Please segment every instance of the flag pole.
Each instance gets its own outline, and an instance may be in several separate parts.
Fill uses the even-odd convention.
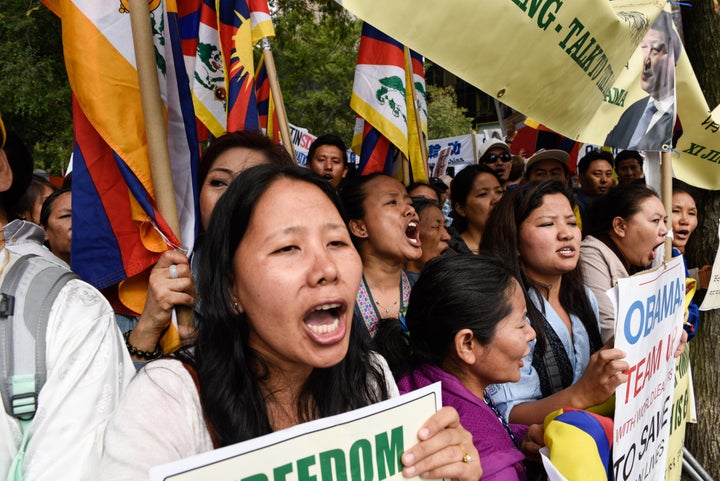
[[[289,124],[279,83],[273,55],[268,37],[263,37],[262,42],[263,56],[267,71],[268,78],[275,108],[278,117],[279,127],[283,145],[295,162],[297,162],[294,150],[294,146],[291,139],[290,134]]]
[[[661,191],[663,204],[667,214],[666,227],[670,232],[672,228],[672,153],[669,151],[663,151],[661,155]],[[670,237],[666,237],[664,243],[664,261],[667,262],[672,259],[672,240]]]
[[[471,133],[472,146],[473,150],[473,163],[476,164],[478,163],[478,157],[477,152],[478,154],[477,145],[477,138],[476,140],[477,135],[476,131],[473,129]]]
[[[398,150],[401,162],[403,183],[406,187],[410,184],[410,163],[408,158],[402,152]]]
[[[412,65],[412,57],[409,48],[405,45],[404,50],[405,64],[408,75],[411,92],[412,103],[415,114],[415,125],[419,141],[423,164],[427,177],[430,177],[429,173],[428,160],[427,143],[422,130],[422,121],[418,106],[418,96],[416,87],[414,81],[414,71]]]
[[[157,72],[149,8],[147,0],[129,0],[128,4],[129,8],[136,63],[138,75],[150,166],[156,204],[159,212],[177,238],[181,239],[172,173],[171,169],[165,124]],[[178,325],[194,328],[194,316],[191,309],[183,306],[176,306]],[[162,349],[167,352],[164,344]]]

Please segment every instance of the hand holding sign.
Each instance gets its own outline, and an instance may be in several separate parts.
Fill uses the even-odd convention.
[[[482,476],[482,471],[477,450],[474,445],[472,436],[460,423],[457,411],[451,407],[444,407],[428,419],[418,433],[418,438],[420,442],[405,452],[401,459],[404,466],[402,475],[409,477],[420,475],[425,478],[453,478],[462,481],[477,481]],[[469,455],[469,463],[465,461],[465,454]]]
[[[587,367],[582,377],[573,387],[581,401],[575,405],[587,408],[604,403],[615,391],[617,387],[627,381],[627,377],[623,372],[630,367],[625,360],[626,354],[622,350],[613,348],[613,340],[611,339],[599,350],[591,356]]]
[[[674,353],[674,357],[677,358],[681,356],[684,352],[685,351],[685,347],[688,341],[688,334],[684,329],[681,334],[681,338],[680,343]]]
[[[545,445],[544,436],[544,424],[534,424],[529,426],[528,432],[521,443],[520,449],[526,456],[529,461],[541,461],[540,450]]]

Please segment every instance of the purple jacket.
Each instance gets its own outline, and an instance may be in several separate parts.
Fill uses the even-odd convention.
[[[474,443],[479,453],[483,472],[482,481],[522,481],[526,479],[523,461],[525,457],[515,446],[501,422],[490,407],[481,399],[468,390],[456,377],[435,366],[425,364],[398,380],[397,384],[401,393],[406,393],[439,381],[441,383],[443,406],[453,406],[459,414],[462,425],[472,434]],[[510,428],[519,442],[527,434],[528,427],[523,425],[510,424]]]

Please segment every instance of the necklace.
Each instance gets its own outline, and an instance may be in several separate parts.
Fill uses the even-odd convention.
[[[385,308],[387,307],[383,306],[379,300],[375,300],[376,305],[384,311],[385,317],[389,316],[390,309],[391,309],[398,305],[399,300],[397,298],[392,304],[390,308]]]
[[[484,401],[488,407],[490,407],[497,417],[509,435],[514,445],[519,448],[519,445],[515,436],[511,430],[507,422],[504,417],[503,417],[486,391],[484,391]]]
[[[373,338],[377,330],[377,324],[382,315],[377,302],[375,301],[367,283],[365,276],[363,276],[357,296],[357,307],[366,327]],[[403,270],[401,278],[401,296],[399,300],[398,315],[402,323],[407,309],[411,288],[410,282],[406,272]],[[383,307],[383,311],[386,311],[388,315],[390,310]]]

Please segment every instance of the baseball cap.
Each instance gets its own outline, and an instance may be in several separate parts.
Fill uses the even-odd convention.
[[[510,153],[510,148],[508,144],[501,140],[496,138],[492,138],[487,140],[480,145],[478,149],[478,160],[480,163],[482,158],[491,148],[502,148],[505,152]]]
[[[557,149],[542,149],[534,153],[530,158],[528,158],[525,164],[524,173],[526,175],[533,165],[544,160],[555,160],[562,164],[567,172],[568,168],[567,164],[569,159],[569,154],[563,150]]]

